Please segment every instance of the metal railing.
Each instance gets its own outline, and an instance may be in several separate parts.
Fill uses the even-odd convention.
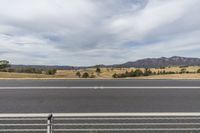
[[[0,114],[0,132],[30,132],[39,133],[43,132],[48,133],[80,132],[91,133],[108,132],[106,133],[115,132],[155,132],[165,132],[169,133],[174,132],[181,132],[179,133],[187,132],[192,133],[196,132],[200,132],[200,113],[55,113],[53,114]]]

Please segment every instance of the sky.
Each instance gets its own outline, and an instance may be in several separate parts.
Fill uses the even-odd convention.
[[[200,57],[200,7],[200,0],[0,0],[0,60],[4,59],[8,60],[13,64],[51,65],[60,65],[83,66],[102,64],[117,64],[144,58],[179,56],[192,57]]]

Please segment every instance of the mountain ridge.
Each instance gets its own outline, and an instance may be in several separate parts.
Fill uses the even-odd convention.
[[[131,68],[129,67],[144,68],[156,68],[160,67],[175,66],[195,66],[200,65],[200,58],[187,57],[175,56],[171,56],[173,57],[169,57],[151,58],[147,58],[141,59],[134,61],[129,61],[125,63],[120,64],[108,65],[103,65],[103,64],[91,66],[78,66],[80,67],[74,66],[59,66],[53,65],[55,66],[41,65],[11,65],[11,68],[23,68],[30,67],[34,68],[49,69],[60,69],[64,70],[75,69],[89,68],[100,67],[114,67],[112,68],[118,67]]]
[[[130,61],[122,64],[117,65],[120,67],[130,67],[147,68],[155,68],[159,67],[176,66],[193,66],[200,65],[200,58],[185,57],[177,56],[173,56],[168,58],[166,57],[154,58],[146,58],[134,61]]]

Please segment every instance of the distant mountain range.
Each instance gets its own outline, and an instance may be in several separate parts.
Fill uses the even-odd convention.
[[[68,66],[54,66],[36,65],[11,65],[11,68],[27,68],[27,67],[43,69],[54,69],[52,68],[64,70],[67,69],[67,70],[72,69],[89,68],[96,67],[114,67],[112,68],[118,67],[131,68],[129,67],[144,68],[156,68],[160,67],[175,66],[193,66],[200,65],[200,58],[192,58],[176,56],[172,56],[174,57],[166,58],[168,57],[154,58],[148,58],[142,59],[135,61],[130,61],[122,64],[110,65],[100,65],[84,67]]]
[[[123,64],[115,65],[113,66],[118,67],[128,67],[145,68],[155,68],[159,67],[174,66],[193,66],[200,65],[200,58],[191,58],[176,56],[175,56],[168,58],[164,57],[158,58],[147,58],[131,62],[127,62]]]

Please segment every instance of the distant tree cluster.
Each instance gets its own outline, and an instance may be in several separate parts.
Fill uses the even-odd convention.
[[[34,68],[14,68],[16,69],[12,68],[3,68],[5,69],[0,69],[1,72],[9,72],[24,73],[39,74],[54,75],[55,75],[55,74],[57,70],[55,69],[48,69],[46,70]]]
[[[90,75],[88,72],[84,72],[81,76],[81,74],[78,70],[78,72],[76,72],[76,76],[78,76],[80,78],[95,78],[95,75],[93,74]]]
[[[138,69],[134,70],[136,71],[132,70],[131,72],[126,71],[125,73],[118,74],[114,73],[116,74],[113,74],[113,78],[118,78],[131,77],[135,77],[146,76],[153,75],[153,72],[149,69],[145,69],[144,73],[142,70]]]
[[[48,75],[55,75],[57,71],[56,69],[49,69],[45,71],[45,74]]]
[[[0,71],[3,72],[11,72],[22,73],[26,73],[41,74],[43,73],[49,75],[53,75],[55,74],[57,70],[55,69],[44,69],[46,70],[42,69],[29,67],[25,68],[13,68],[9,67],[11,66],[9,62],[10,61],[4,60],[0,60]]]
[[[4,69],[8,67],[10,67],[10,65],[9,61],[5,60],[0,60],[0,69]]]
[[[28,68],[24,68],[12,69],[11,72],[24,73],[29,73],[42,74],[43,70],[42,69],[30,68],[32,67]]]
[[[84,72],[82,75],[78,70],[76,73],[76,75],[77,77],[82,78],[95,78],[96,77],[92,72],[91,76],[88,72]],[[100,75],[101,71],[100,67],[97,67],[95,71],[97,74],[98,75]]]
[[[195,72],[190,72],[188,71],[184,68],[183,67],[180,71],[180,72],[169,71],[161,70],[163,71],[153,72],[149,69],[146,69],[143,71],[139,69],[136,69],[134,72],[133,70],[130,72],[126,71],[125,73],[115,74],[117,73],[113,74],[112,78],[113,77],[114,78],[118,78],[133,77],[147,76],[154,75],[160,75],[173,74],[177,74],[192,73],[200,73],[200,69],[199,69]]]

